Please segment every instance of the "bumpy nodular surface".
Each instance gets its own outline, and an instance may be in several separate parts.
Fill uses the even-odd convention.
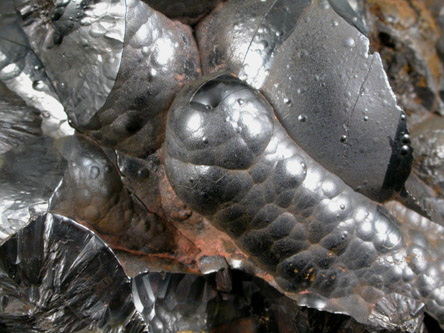
[[[259,264],[274,276],[283,289],[298,294],[299,303],[326,310],[346,312],[361,322],[366,322],[374,305],[395,293],[424,302],[429,313],[444,324],[443,248],[414,226],[401,226],[384,208],[355,192],[340,179],[316,162],[294,142],[276,119],[272,108],[263,96],[232,76],[222,75],[197,82],[180,93],[171,107],[167,125],[165,166],[171,184],[181,199],[193,209],[205,215],[214,225],[228,234]]]
[[[110,235],[118,235],[120,240],[125,241],[131,240],[131,247],[148,251],[152,249],[166,251],[170,249],[171,236],[170,231],[161,219],[147,210],[127,189],[122,182],[118,171],[99,145],[79,135],[66,138],[58,144],[61,154],[67,160],[67,166],[62,180],[54,192],[49,203],[49,211],[74,219],[80,222],[87,223],[100,233]]]
[[[119,70],[115,84],[104,105],[85,128],[85,132],[93,136],[97,141],[106,146],[115,148],[125,153],[139,157],[144,157],[160,147],[163,141],[167,111],[176,93],[185,85],[200,77],[200,61],[196,43],[193,38],[191,28],[177,21],[172,21],[139,0],[127,0],[126,5],[127,9],[125,31],[125,41]]]
[[[369,39],[350,23],[359,23],[351,15],[352,10],[346,6],[346,0],[303,0],[253,1],[233,0],[217,8],[197,26],[197,38],[202,54],[202,67],[205,74],[227,70],[261,91],[273,107],[279,120],[292,138],[317,161],[354,189],[375,200],[384,201],[401,188],[410,171],[412,160],[412,151],[405,122],[405,114],[397,105],[378,53],[370,54],[369,49]]]
[[[0,6],[0,79],[7,87],[21,98],[28,105],[38,109],[41,113],[41,127],[44,135],[57,138],[73,134],[73,129],[69,126],[66,115],[40,61],[32,50],[27,37],[23,31],[21,19],[16,10],[14,0],[2,0]]]
[[[26,0],[17,7],[23,19],[24,30],[33,49],[39,57],[74,127],[78,130],[93,137],[102,145],[113,148],[137,157],[144,157],[160,147],[164,137],[166,113],[175,95],[183,85],[191,82],[200,77],[200,60],[197,47],[192,34],[191,28],[177,21],[172,21],[140,0],[114,1],[107,0],[93,1],[71,1],[59,2],[52,6],[45,6],[43,2]]]
[[[30,45],[42,63],[49,78],[67,113],[75,125],[88,123],[92,117],[103,105],[116,80],[122,55],[124,42],[126,5],[124,0],[76,1],[57,1],[49,3],[43,1],[33,0],[18,1],[14,0],[14,7],[21,17],[23,30],[28,38]]]

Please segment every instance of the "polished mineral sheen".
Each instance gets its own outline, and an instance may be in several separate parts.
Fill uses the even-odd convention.
[[[188,332],[193,331],[291,332],[436,331],[432,325],[444,325],[444,240],[443,177],[444,17],[439,1],[348,0],[0,0],[0,299],[0,331]]]
[[[419,227],[401,226],[385,209],[352,189],[308,155],[288,134],[277,120],[271,106],[260,93],[233,76],[217,75],[193,84],[178,95],[170,110],[167,127],[165,167],[170,181],[177,194],[193,209],[203,214],[219,228],[229,235],[264,268],[273,275],[284,290],[299,294],[302,303],[318,307],[335,308],[352,316],[362,322],[366,322],[374,304],[382,301],[391,293],[397,293],[424,303],[427,311],[441,322],[444,317],[442,278],[442,248],[429,240]]]

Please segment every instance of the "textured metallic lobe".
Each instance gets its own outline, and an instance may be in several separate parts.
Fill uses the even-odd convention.
[[[21,19],[17,12],[15,11],[14,0],[4,0],[0,4],[0,78],[8,88],[13,91],[28,105],[41,111],[41,127],[44,135],[57,138],[73,134],[73,129],[68,125],[67,117],[51,84],[43,69],[40,61],[32,50],[27,37],[23,31]]]
[[[50,202],[50,211],[59,214],[69,217],[86,224],[102,234],[118,236],[122,243],[131,241],[131,249],[153,249],[158,251],[167,250],[171,241],[169,231],[163,221],[153,214],[147,211],[139,201],[129,193],[122,183],[120,176],[117,170],[101,148],[91,141],[78,135],[73,137],[65,139],[60,149],[68,164],[62,180],[53,195]]]
[[[36,0],[34,8],[22,2],[19,7],[24,23],[24,27],[33,48],[41,60],[75,128],[83,133],[91,136],[103,145],[113,148],[137,157],[144,157],[158,149],[163,141],[166,112],[176,92],[184,85],[200,76],[200,60],[190,27],[169,19],[139,0],[86,2],[74,1],[58,2],[52,7],[45,7],[44,3]]]
[[[114,1],[109,0],[93,1],[57,1],[50,5],[44,1],[37,0],[15,1],[16,7],[23,19],[23,26],[32,48],[44,65],[45,70],[68,114],[76,127],[88,124],[92,117],[103,105],[115,82],[120,65],[124,42],[126,6],[124,0]]]
[[[404,228],[381,207],[354,191],[341,180],[316,162],[292,140],[273,116],[273,109],[258,93],[230,76],[218,76],[196,83],[179,94],[170,111],[167,129],[167,147],[166,170],[171,183],[177,193],[190,207],[206,216],[220,229],[229,235],[263,267],[271,273],[285,290],[298,293],[301,304],[348,313],[359,321],[366,322],[375,303],[385,298],[385,294],[396,292],[425,303],[427,310],[440,321],[444,320],[439,295],[431,292],[443,284],[440,274],[442,249],[417,230]],[[205,96],[223,96],[209,104],[198,97],[203,90]],[[355,302],[362,303],[358,309]]]
[[[282,124],[296,142],[317,161],[330,171],[337,175],[354,189],[376,200],[384,200],[391,196],[394,190],[399,191],[408,175],[412,159],[404,113],[397,105],[378,54],[369,54],[369,40],[333,10],[327,1],[295,1],[285,7],[285,1],[265,2],[253,10],[249,8],[254,2],[234,0],[216,11],[199,25],[197,35],[200,48],[212,50],[202,54],[203,72],[229,71],[260,90],[269,100]],[[222,30],[212,39],[205,36],[206,30]],[[290,22],[283,13],[292,13]]]
[[[200,62],[197,47],[189,27],[179,22],[170,20],[139,0],[127,0],[126,5],[128,18],[125,27],[125,39],[121,62],[115,84],[104,105],[85,127],[80,125],[79,129],[92,136],[103,145],[114,148],[131,155],[139,157],[144,157],[158,149],[163,141],[165,125],[166,113],[175,95],[182,86],[200,77]]]

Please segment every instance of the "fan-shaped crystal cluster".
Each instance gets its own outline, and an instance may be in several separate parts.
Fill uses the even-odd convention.
[[[138,332],[215,331],[281,331],[396,330],[418,332],[437,324],[444,326],[444,212],[442,205],[443,120],[444,14],[442,1],[318,0],[196,0],[170,1],[136,0],[5,0],[0,3],[0,249],[0,330]]]

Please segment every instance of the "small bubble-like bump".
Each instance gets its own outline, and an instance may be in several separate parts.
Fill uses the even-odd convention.
[[[155,68],[151,68],[149,71],[150,77],[153,78],[157,75],[157,72]]]
[[[330,179],[326,179],[322,184],[322,186],[321,187],[324,194],[325,195],[329,198],[332,198],[338,194],[338,188],[335,182]]]
[[[306,122],[307,118],[305,115],[299,115],[298,117],[298,121],[301,122]]]
[[[368,121],[369,119],[369,117],[368,116],[364,116],[364,121]]]
[[[50,117],[50,113],[47,111],[43,111],[42,113],[42,117],[45,118],[49,118]]]
[[[344,46],[349,48],[353,48],[355,46],[355,42],[353,38],[349,37],[350,38],[346,38],[344,41]]]
[[[347,140],[347,136],[346,135],[342,135],[340,138],[340,142],[343,143],[345,143]]]
[[[145,56],[149,54],[149,47],[147,46],[143,46],[141,50],[143,55],[145,55]]]
[[[137,174],[138,178],[139,178],[143,179],[148,177],[149,175],[149,170],[146,168],[140,168],[142,169],[138,170]]]
[[[259,49],[262,50],[263,50],[268,47],[268,42],[264,40],[261,40],[258,44]]]
[[[97,177],[98,177],[100,173],[100,169],[96,166],[92,166],[90,169],[90,175],[92,179],[97,179]]]
[[[286,105],[291,105],[291,99],[287,98],[283,98],[285,99],[283,100]]]
[[[300,50],[298,53],[298,57],[301,58],[306,58],[308,56],[308,52],[305,50]]]
[[[243,105],[244,104],[244,100],[242,99],[238,99],[237,102],[239,105]]]
[[[44,85],[43,81],[39,80],[35,80],[37,81],[33,81],[32,85],[33,89],[34,89],[38,91],[42,91],[44,89]]]
[[[406,155],[410,152],[410,147],[407,145],[403,145],[401,148],[401,155],[405,156]]]
[[[337,27],[339,24],[337,20],[333,20],[332,22],[332,26],[334,27]]]
[[[404,134],[402,137],[402,142],[405,144],[410,144],[411,141],[410,136],[409,134]]]

